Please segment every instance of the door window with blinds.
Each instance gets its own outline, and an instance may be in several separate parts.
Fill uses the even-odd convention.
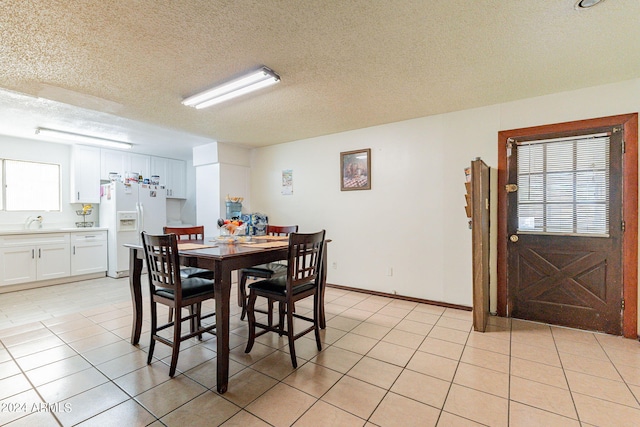
[[[610,139],[608,134],[596,134],[566,138],[517,142],[518,233],[536,233],[570,235],[609,236],[609,151]]]

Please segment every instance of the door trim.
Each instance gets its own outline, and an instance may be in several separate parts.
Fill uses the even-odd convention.
[[[622,238],[622,264],[623,296],[625,304],[622,329],[624,337],[631,338],[638,337],[638,221],[638,113],[613,116],[502,131],[498,131],[498,181],[497,246],[497,311],[500,316],[510,317],[510,310],[507,306],[508,299],[507,278],[507,198],[504,189],[507,182],[507,139],[529,135],[548,134],[599,127],[614,126],[624,126],[625,153],[623,157],[623,178],[622,205],[625,228]]]

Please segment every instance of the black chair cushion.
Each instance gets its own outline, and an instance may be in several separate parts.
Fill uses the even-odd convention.
[[[250,289],[254,289],[265,293],[269,293],[282,296],[286,295],[286,282],[287,276],[264,280],[252,283],[249,286]],[[293,295],[303,292],[312,288],[315,286],[315,283],[311,282],[306,284],[296,285],[293,289]]]
[[[197,277],[212,280],[214,279],[214,273],[213,271],[196,267],[180,267],[180,275],[183,280],[187,278]]]
[[[213,291],[214,282],[203,278],[193,277],[194,278],[181,279],[183,299],[206,293],[209,293]],[[173,299],[174,297],[174,293],[173,289],[157,288],[156,294],[160,296]]]
[[[243,268],[241,272],[248,276],[267,277],[279,276],[287,274],[287,265],[279,263],[267,263],[269,264],[264,264],[247,268]]]

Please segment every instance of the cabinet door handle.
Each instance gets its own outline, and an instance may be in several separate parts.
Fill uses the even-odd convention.
[[[32,249],[32,259],[35,259],[35,249]]]
[[[76,252],[76,248],[74,244],[73,249],[73,254],[74,256]]]
[[[38,253],[38,258],[41,258],[41,248],[39,248]]]
[[[80,192],[78,192],[77,195],[77,200],[80,200]]]

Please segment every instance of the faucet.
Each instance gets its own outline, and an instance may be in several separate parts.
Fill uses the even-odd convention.
[[[38,216],[34,217],[29,215],[25,221],[25,229],[31,229],[31,224],[35,222],[39,223],[38,224],[37,229],[42,228],[43,217],[42,216]]]

